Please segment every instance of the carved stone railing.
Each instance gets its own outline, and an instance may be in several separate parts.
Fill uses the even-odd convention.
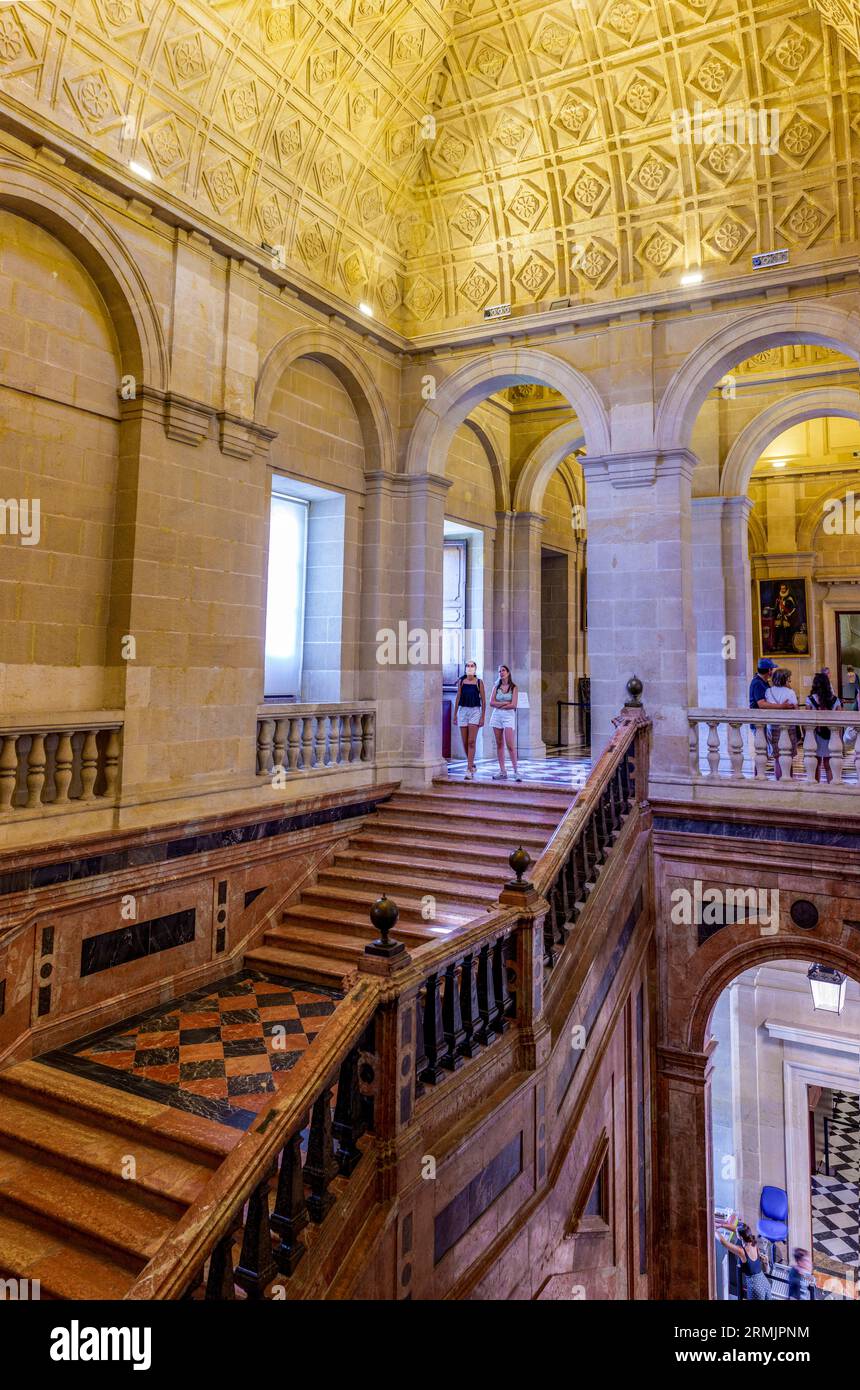
[[[860,788],[860,767],[857,736],[860,731],[860,711],[817,711],[805,708],[786,709],[775,706],[771,709],[739,710],[693,709],[688,712],[690,735],[690,771],[694,782],[744,783],[754,778],[756,787],[774,789],[780,784],[798,783],[811,792],[827,792],[829,788],[854,791]],[[826,769],[820,769],[821,782],[815,780],[818,763],[816,730],[829,729],[829,760],[832,782],[826,782]],[[776,778],[776,759],[781,776]]]
[[[0,723],[0,817],[37,811],[44,807],[99,801],[112,802],[117,795],[123,719],[120,712],[104,711],[77,715],[35,717]]]
[[[551,971],[594,887],[634,803],[646,799],[649,723],[641,709],[622,714],[616,722],[616,732],[590,773],[583,790],[562,821],[530,874],[535,890],[550,903],[544,923],[544,965]]]
[[[357,701],[340,704],[263,704],[257,709],[257,775],[272,777],[280,768],[286,777],[360,762],[373,763],[375,755],[375,706],[370,702]]]
[[[290,1091],[274,1098],[227,1157],[125,1295],[128,1300],[173,1300],[197,1295],[209,1300],[235,1299],[237,1288],[252,1300],[272,1296],[271,1286],[291,1277],[307,1249],[300,1235],[309,1224],[321,1227],[336,1201],[331,1186],[338,1176],[349,1178],[363,1155],[358,1142],[373,1131],[372,1103],[360,1094],[359,1055],[377,1009],[380,989],[374,980],[360,980],[340,1004],[323,1031],[290,1072]],[[270,1206],[270,1189],[274,1186],[274,1199]]]

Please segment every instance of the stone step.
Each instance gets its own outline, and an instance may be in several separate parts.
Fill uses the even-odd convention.
[[[482,821],[477,822],[468,817],[425,817],[412,813],[407,814],[381,807],[375,818],[367,823],[371,834],[384,829],[407,835],[409,843],[419,848],[427,842],[442,839],[453,849],[465,854],[469,852],[474,834],[476,844],[499,847],[509,852],[520,844],[531,850],[542,850],[554,832],[554,826],[545,830],[529,826],[519,826],[512,822],[492,824]]]
[[[433,837],[432,843],[419,843],[410,833],[379,829],[364,831],[349,842],[349,848],[342,853],[350,853],[354,849],[365,855],[377,852],[406,857],[412,862],[413,856],[434,856],[433,862],[444,869],[458,865],[468,858],[469,863],[492,867],[495,872],[509,876],[508,855],[510,851],[507,840],[504,846],[497,843],[483,843],[479,840],[469,840],[467,845],[461,840],[445,841],[444,836]]]
[[[365,880],[373,866],[378,866],[380,878],[390,881],[386,875],[390,872],[426,876],[428,882],[440,880],[450,884],[452,872],[457,871],[457,881],[469,887],[473,885],[500,891],[503,883],[511,874],[505,857],[494,851],[479,863],[471,862],[471,846],[468,854],[449,861],[439,856],[434,858],[414,852],[406,853],[389,852],[372,847],[351,849],[334,854],[333,868],[325,871],[330,874],[340,868],[349,873],[355,882],[359,881],[358,874]]]
[[[50,1181],[45,1181],[48,1171],[43,1164],[22,1154],[0,1150],[0,1212],[83,1242],[89,1248],[104,1251],[133,1272],[139,1271],[152,1257],[173,1228],[174,1220],[135,1200],[135,1181],[128,1180],[125,1193],[113,1193],[100,1181],[89,1181],[55,1169],[49,1170]]]
[[[473,825],[489,826],[514,824],[532,826],[552,833],[558,825],[559,815],[551,809],[536,809],[520,805],[512,798],[510,805],[500,805],[496,802],[473,808],[465,799],[455,796],[451,797],[398,793],[380,808],[380,813],[416,814],[421,818],[436,818],[455,821]]]
[[[518,806],[541,810],[550,810],[560,818],[569,809],[576,797],[575,791],[545,789],[524,783],[519,784],[511,781],[497,783],[467,782],[453,782],[448,779],[438,779],[421,794],[427,798],[465,801],[480,806],[498,806],[501,798],[515,799]]]
[[[352,864],[328,868],[319,874],[316,887],[302,893],[302,900],[320,900],[329,896],[335,901],[343,901],[352,889],[352,900],[373,903],[383,890],[395,899],[400,907],[414,904],[420,912],[421,900],[428,892],[428,879],[417,868],[411,873],[404,869],[398,873],[390,868],[383,876],[354,861]],[[443,879],[435,896],[461,918],[465,915],[461,909],[496,899],[498,895],[491,884],[454,879],[443,870]],[[401,889],[399,897],[394,889]]]
[[[0,1272],[4,1278],[40,1280],[40,1294],[42,1298],[69,1300],[121,1300],[134,1281],[134,1273],[118,1265],[107,1256],[83,1248],[60,1233],[36,1228],[0,1210]]]
[[[377,936],[371,927],[364,936],[334,932],[325,925],[320,926],[285,923],[267,931],[265,939],[267,945],[287,951],[312,954],[323,958],[356,963],[363,954],[365,946]],[[429,929],[420,933],[404,928],[398,923],[393,932],[394,939],[403,941],[407,947],[422,945],[439,938],[440,933]]]
[[[192,1203],[211,1174],[209,1167],[155,1146],[147,1140],[145,1133],[119,1135],[82,1119],[75,1120],[46,1108],[38,1097],[31,1102],[7,1093],[0,1104],[0,1149],[40,1162],[45,1168],[45,1184],[57,1181],[57,1168],[88,1181],[98,1182],[115,1191],[127,1191],[128,1184],[123,1175],[128,1154],[133,1154],[136,1166],[135,1184],[139,1199],[147,1202],[156,1210],[175,1219]],[[104,1088],[111,1096],[113,1088]]]
[[[281,947],[263,944],[254,948],[245,955],[245,966],[272,974],[278,977],[323,986],[329,988],[347,989],[354,980],[356,972],[351,958],[339,961],[314,952],[287,950]]]
[[[312,923],[321,930],[330,930],[336,934],[372,940],[377,934],[368,914],[323,907],[316,902],[307,904],[303,901],[285,910],[279,926],[290,923],[300,927]],[[406,915],[402,913],[397,925],[403,932],[415,937],[421,937],[428,926],[444,927],[450,930],[461,928],[465,922],[471,922],[483,913],[481,909],[463,918],[437,911],[435,923],[427,924],[418,914]],[[264,934],[265,939],[279,927],[271,927]]]

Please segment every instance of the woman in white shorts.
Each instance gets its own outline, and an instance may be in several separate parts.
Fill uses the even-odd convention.
[[[505,765],[505,747],[507,747],[511,762],[515,781],[523,781],[517,770],[516,739],[516,712],[518,697],[517,687],[512,680],[510,669],[503,664],[499,668],[499,678],[493,689],[490,700],[491,715],[489,723],[494,732],[500,772],[493,775],[493,780],[508,780]]]
[[[459,679],[458,690],[453,713],[453,717],[460,731],[467,762],[466,780],[472,780],[475,776],[475,757],[478,732],[485,722],[486,704],[486,695],[483,681],[477,677],[476,663],[471,661],[466,663],[465,674]]]

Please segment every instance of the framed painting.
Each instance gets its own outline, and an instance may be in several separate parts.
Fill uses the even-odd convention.
[[[792,658],[808,657],[810,651],[807,606],[806,580],[801,578],[759,580],[759,609],[762,656]]]

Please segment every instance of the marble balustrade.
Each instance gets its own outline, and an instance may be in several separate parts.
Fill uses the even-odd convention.
[[[805,708],[780,709],[775,706],[771,709],[692,709],[688,711],[690,750],[690,772],[694,781],[722,780],[738,783],[754,777],[764,786],[775,787],[778,779],[768,777],[777,757],[782,777],[800,781],[811,791],[827,792],[828,787],[860,791],[857,736],[860,731],[860,713],[853,711],[817,711]],[[818,760],[815,730],[829,729],[829,761],[833,782],[815,780]]]

